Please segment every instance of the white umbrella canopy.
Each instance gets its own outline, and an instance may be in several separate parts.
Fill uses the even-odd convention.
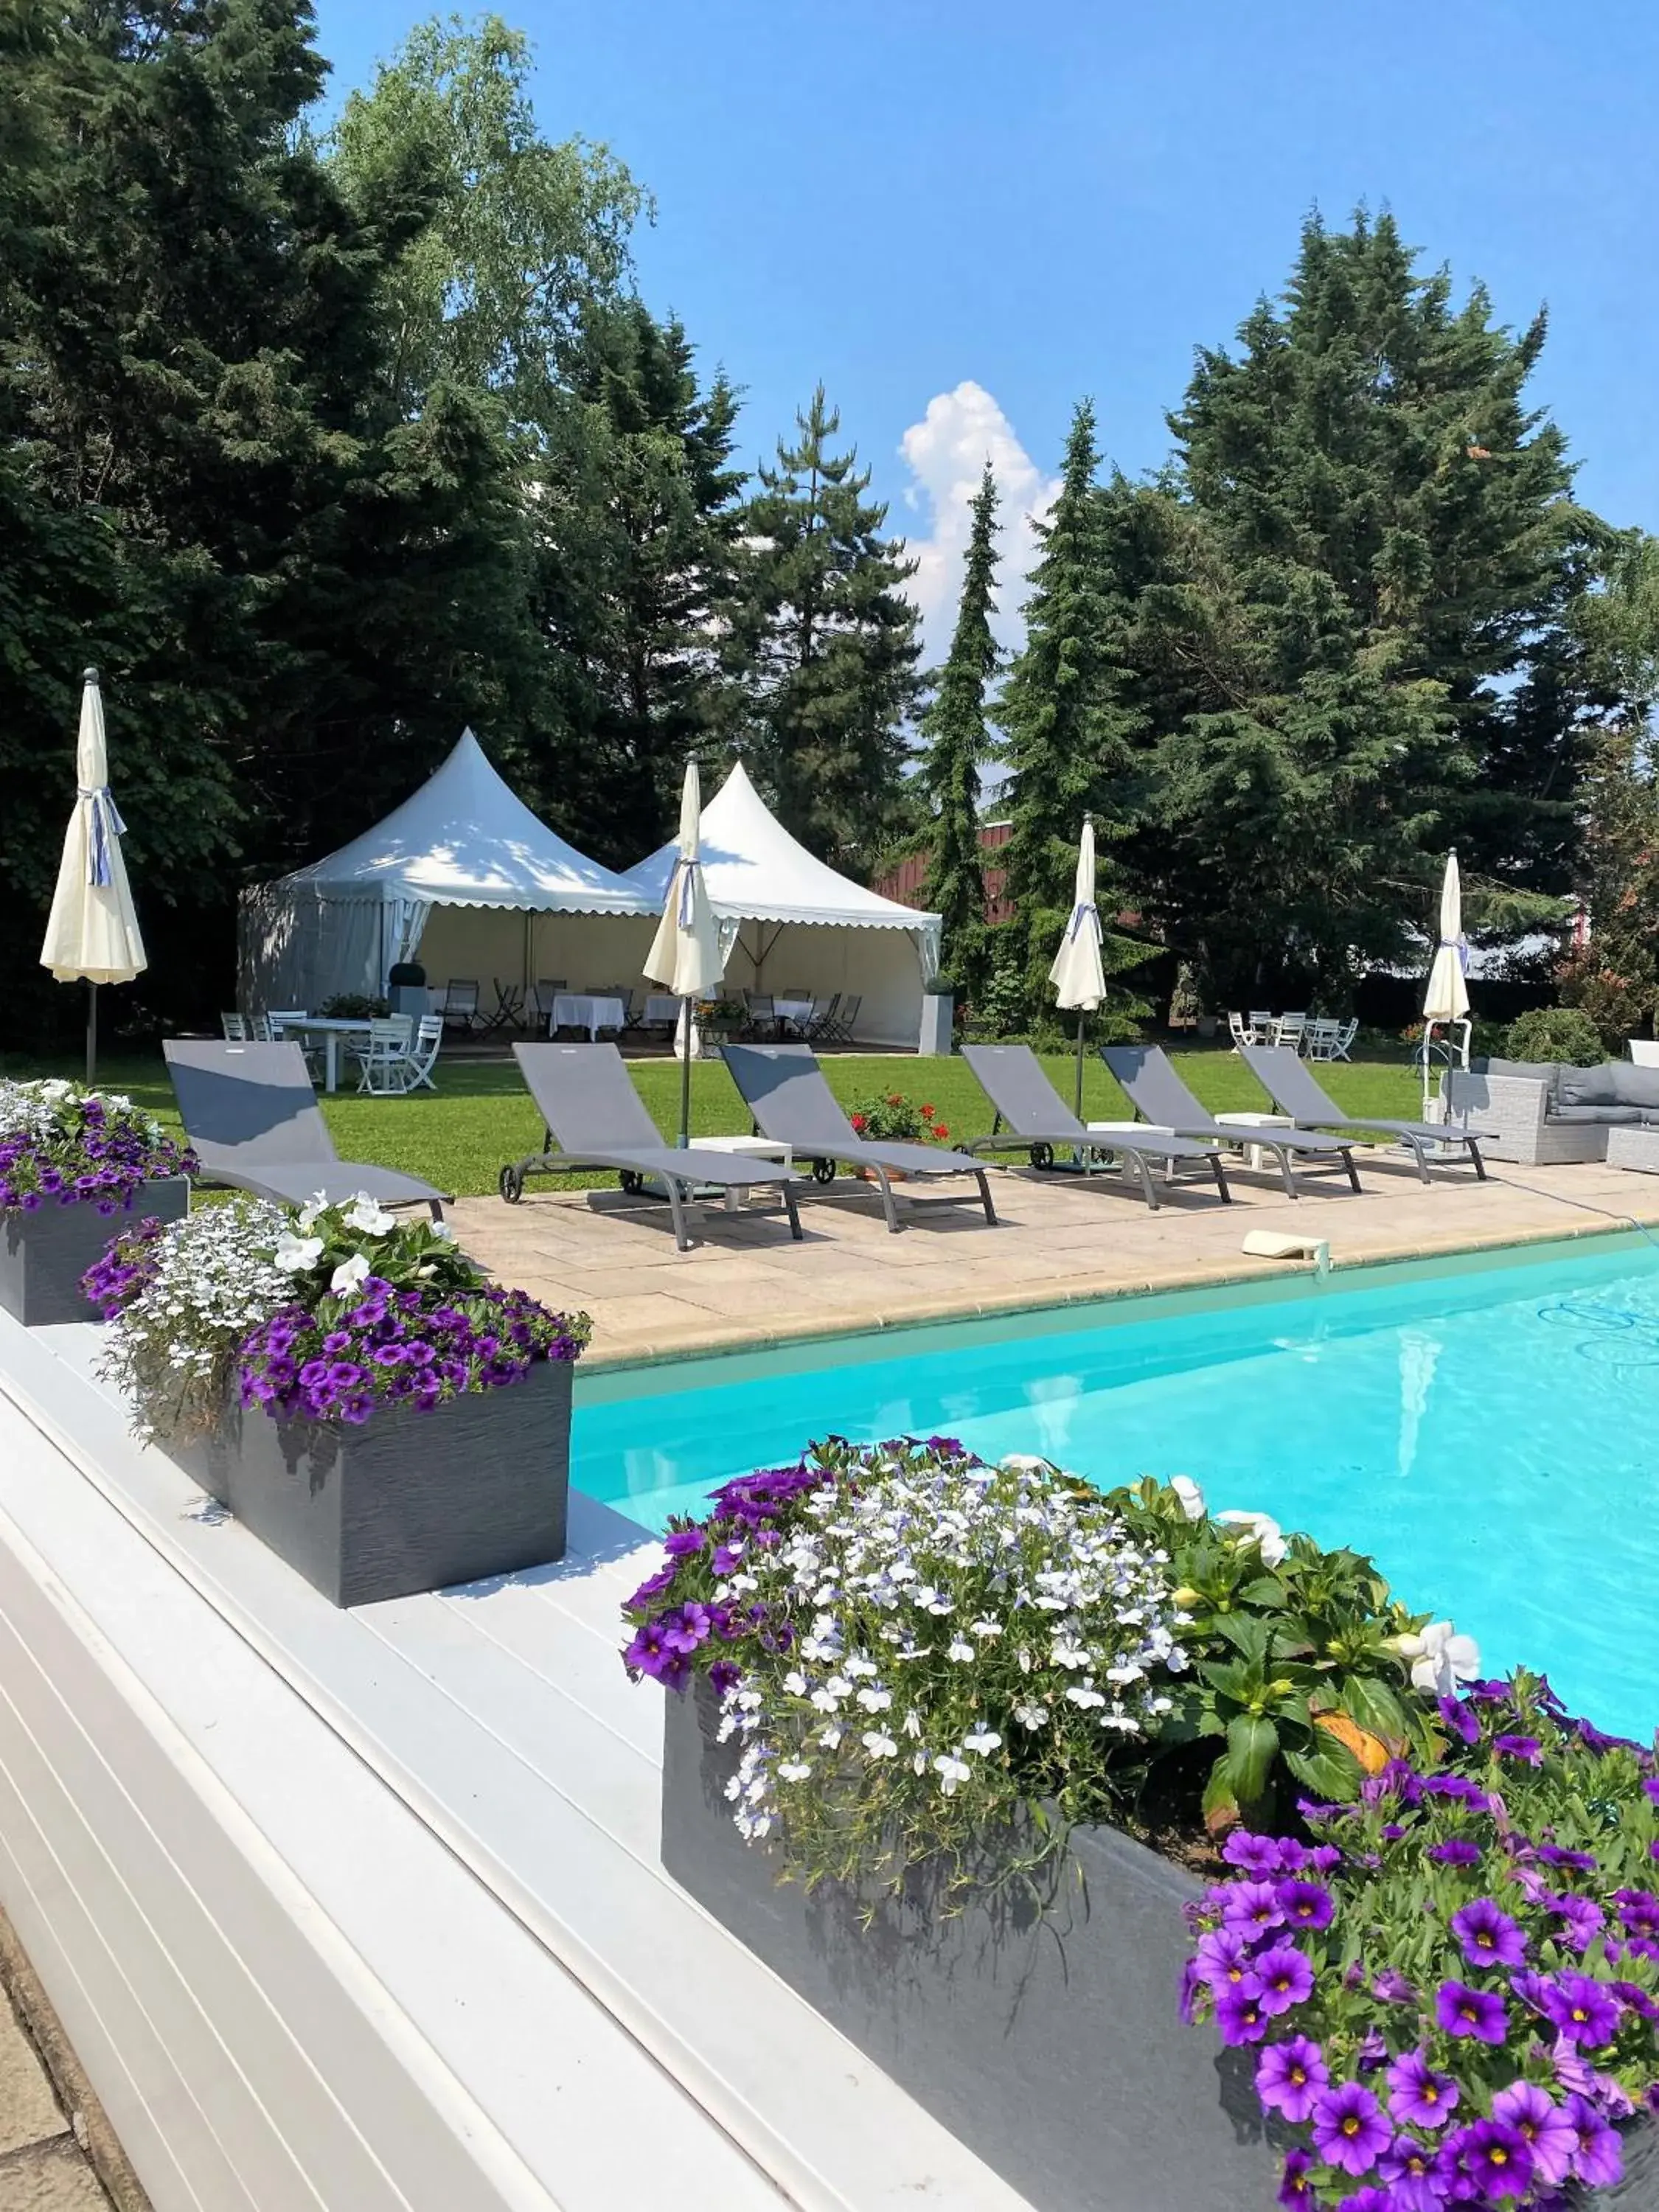
[[[1097,1009],[1107,995],[1102,955],[1103,937],[1096,896],[1096,853],[1092,822],[1085,817],[1081,834],[1074,889],[1074,906],[1048,975],[1056,990],[1058,1007],[1079,1011],[1074,1110],[1081,1116],[1085,1013]]]
[[[77,799],[64,837],[59,872],[40,959],[59,981],[87,981],[89,985],[87,1079],[91,1083],[95,1069],[97,985],[131,981],[148,965],[119,842],[125,828],[108,787],[107,745],[97,670],[84,671],[76,758]]]
[[[695,760],[687,763],[683,787],[678,853],[667,888],[662,918],[643,967],[644,975],[668,988],[683,1000],[678,1034],[682,1054],[681,1111],[678,1142],[683,1148],[689,1144],[690,1077],[692,1047],[691,1003],[717,988],[722,981],[724,964],[720,948],[718,927],[708,895],[700,858],[701,811],[700,779]]]
[[[1448,855],[1441,893],[1439,916],[1439,939],[1425,993],[1423,1012],[1425,1023],[1448,1023],[1465,1019],[1470,1009],[1464,969],[1466,949],[1462,933],[1460,872],[1455,852]]]

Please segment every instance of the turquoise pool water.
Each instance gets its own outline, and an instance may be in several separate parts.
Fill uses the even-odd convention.
[[[572,1473],[577,1485],[656,1528],[733,1474],[793,1458],[805,1440],[833,1431],[865,1441],[902,1432],[955,1434],[988,1458],[1018,1449],[1042,1453],[1103,1483],[1185,1472],[1202,1483],[1212,1506],[1259,1508],[1291,1527],[1372,1553],[1408,1602],[1449,1616],[1480,1641],[1487,1667],[1541,1666],[1569,1702],[1608,1727],[1644,1736],[1659,1723],[1659,1249],[1640,1238],[1609,1237],[1524,1255],[1366,1271],[1363,1278],[1115,1303],[1060,1316],[1012,1317],[590,1377],[579,1387]]]

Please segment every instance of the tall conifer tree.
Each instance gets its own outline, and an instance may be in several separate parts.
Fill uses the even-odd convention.
[[[798,421],[795,443],[779,443],[775,466],[763,467],[743,524],[748,556],[729,642],[750,689],[752,741],[757,765],[787,828],[821,856],[849,871],[866,866],[898,799],[907,747],[903,731],[917,691],[916,613],[902,588],[915,565],[903,557],[902,542],[884,537],[886,507],[866,499],[871,473],[856,468],[856,450],[835,451],[841,421],[819,385]]]
[[[997,490],[988,460],[971,507],[970,537],[952,642],[932,702],[920,725],[925,747],[915,779],[931,810],[929,869],[923,894],[927,908],[943,916],[945,959],[959,987],[970,980],[979,964],[984,927],[984,876],[979,816],[981,764],[994,750],[986,720],[986,693],[997,675],[1001,656],[991,630],[997,560],[994,535]]]
[[[1071,905],[1078,844],[1085,814],[1093,816],[1100,857],[1105,966],[1109,975],[1139,963],[1143,950],[1109,927],[1115,911],[1113,850],[1127,809],[1135,719],[1118,699],[1110,659],[1093,405],[1085,399],[1076,409],[1066,449],[1060,489],[1048,520],[1036,526],[1042,549],[1026,606],[1027,638],[1000,696],[996,717],[1005,733],[1011,835],[1003,854],[1025,960],[1035,979],[1045,972]]]

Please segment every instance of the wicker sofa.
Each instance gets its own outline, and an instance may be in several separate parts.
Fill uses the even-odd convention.
[[[1611,1061],[1589,1068],[1552,1063],[1522,1063],[1495,1059],[1478,1063],[1468,1073],[1454,1070],[1446,1076],[1445,1092],[1449,1118],[1474,1125],[1486,1133],[1483,1149],[1492,1158],[1527,1164],[1546,1164],[1605,1158],[1610,1127],[1659,1122],[1659,1068]]]

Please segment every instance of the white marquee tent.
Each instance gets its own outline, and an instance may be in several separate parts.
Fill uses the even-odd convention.
[[[800,845],[771,814],[740,763],[702,811],[702,873],[721,933],[728,988],[783,995],[800,988],[817,998],[855,992],[862,1000],[855,1031],[860,1041],[916,1048],[921,1036],[923,994],[939,976],[941,918],[904,907],[836,872]],[[623,880],[659,911],[679,847],[672,842],[626,872]]]
[[[560,979],[573,990],[636,976],[661,903],[580,853],[550,830],[511,792],[469,728],[431,778],[378,825],[324,860],[243,895],[240,920],[239,988],[244,1006],[316,1009],[339,994],[383,995],[392,963],[418,957],[437,988],[453,975],[479,980],[486,1005],[495,981],[526,985],[542,975]]]

